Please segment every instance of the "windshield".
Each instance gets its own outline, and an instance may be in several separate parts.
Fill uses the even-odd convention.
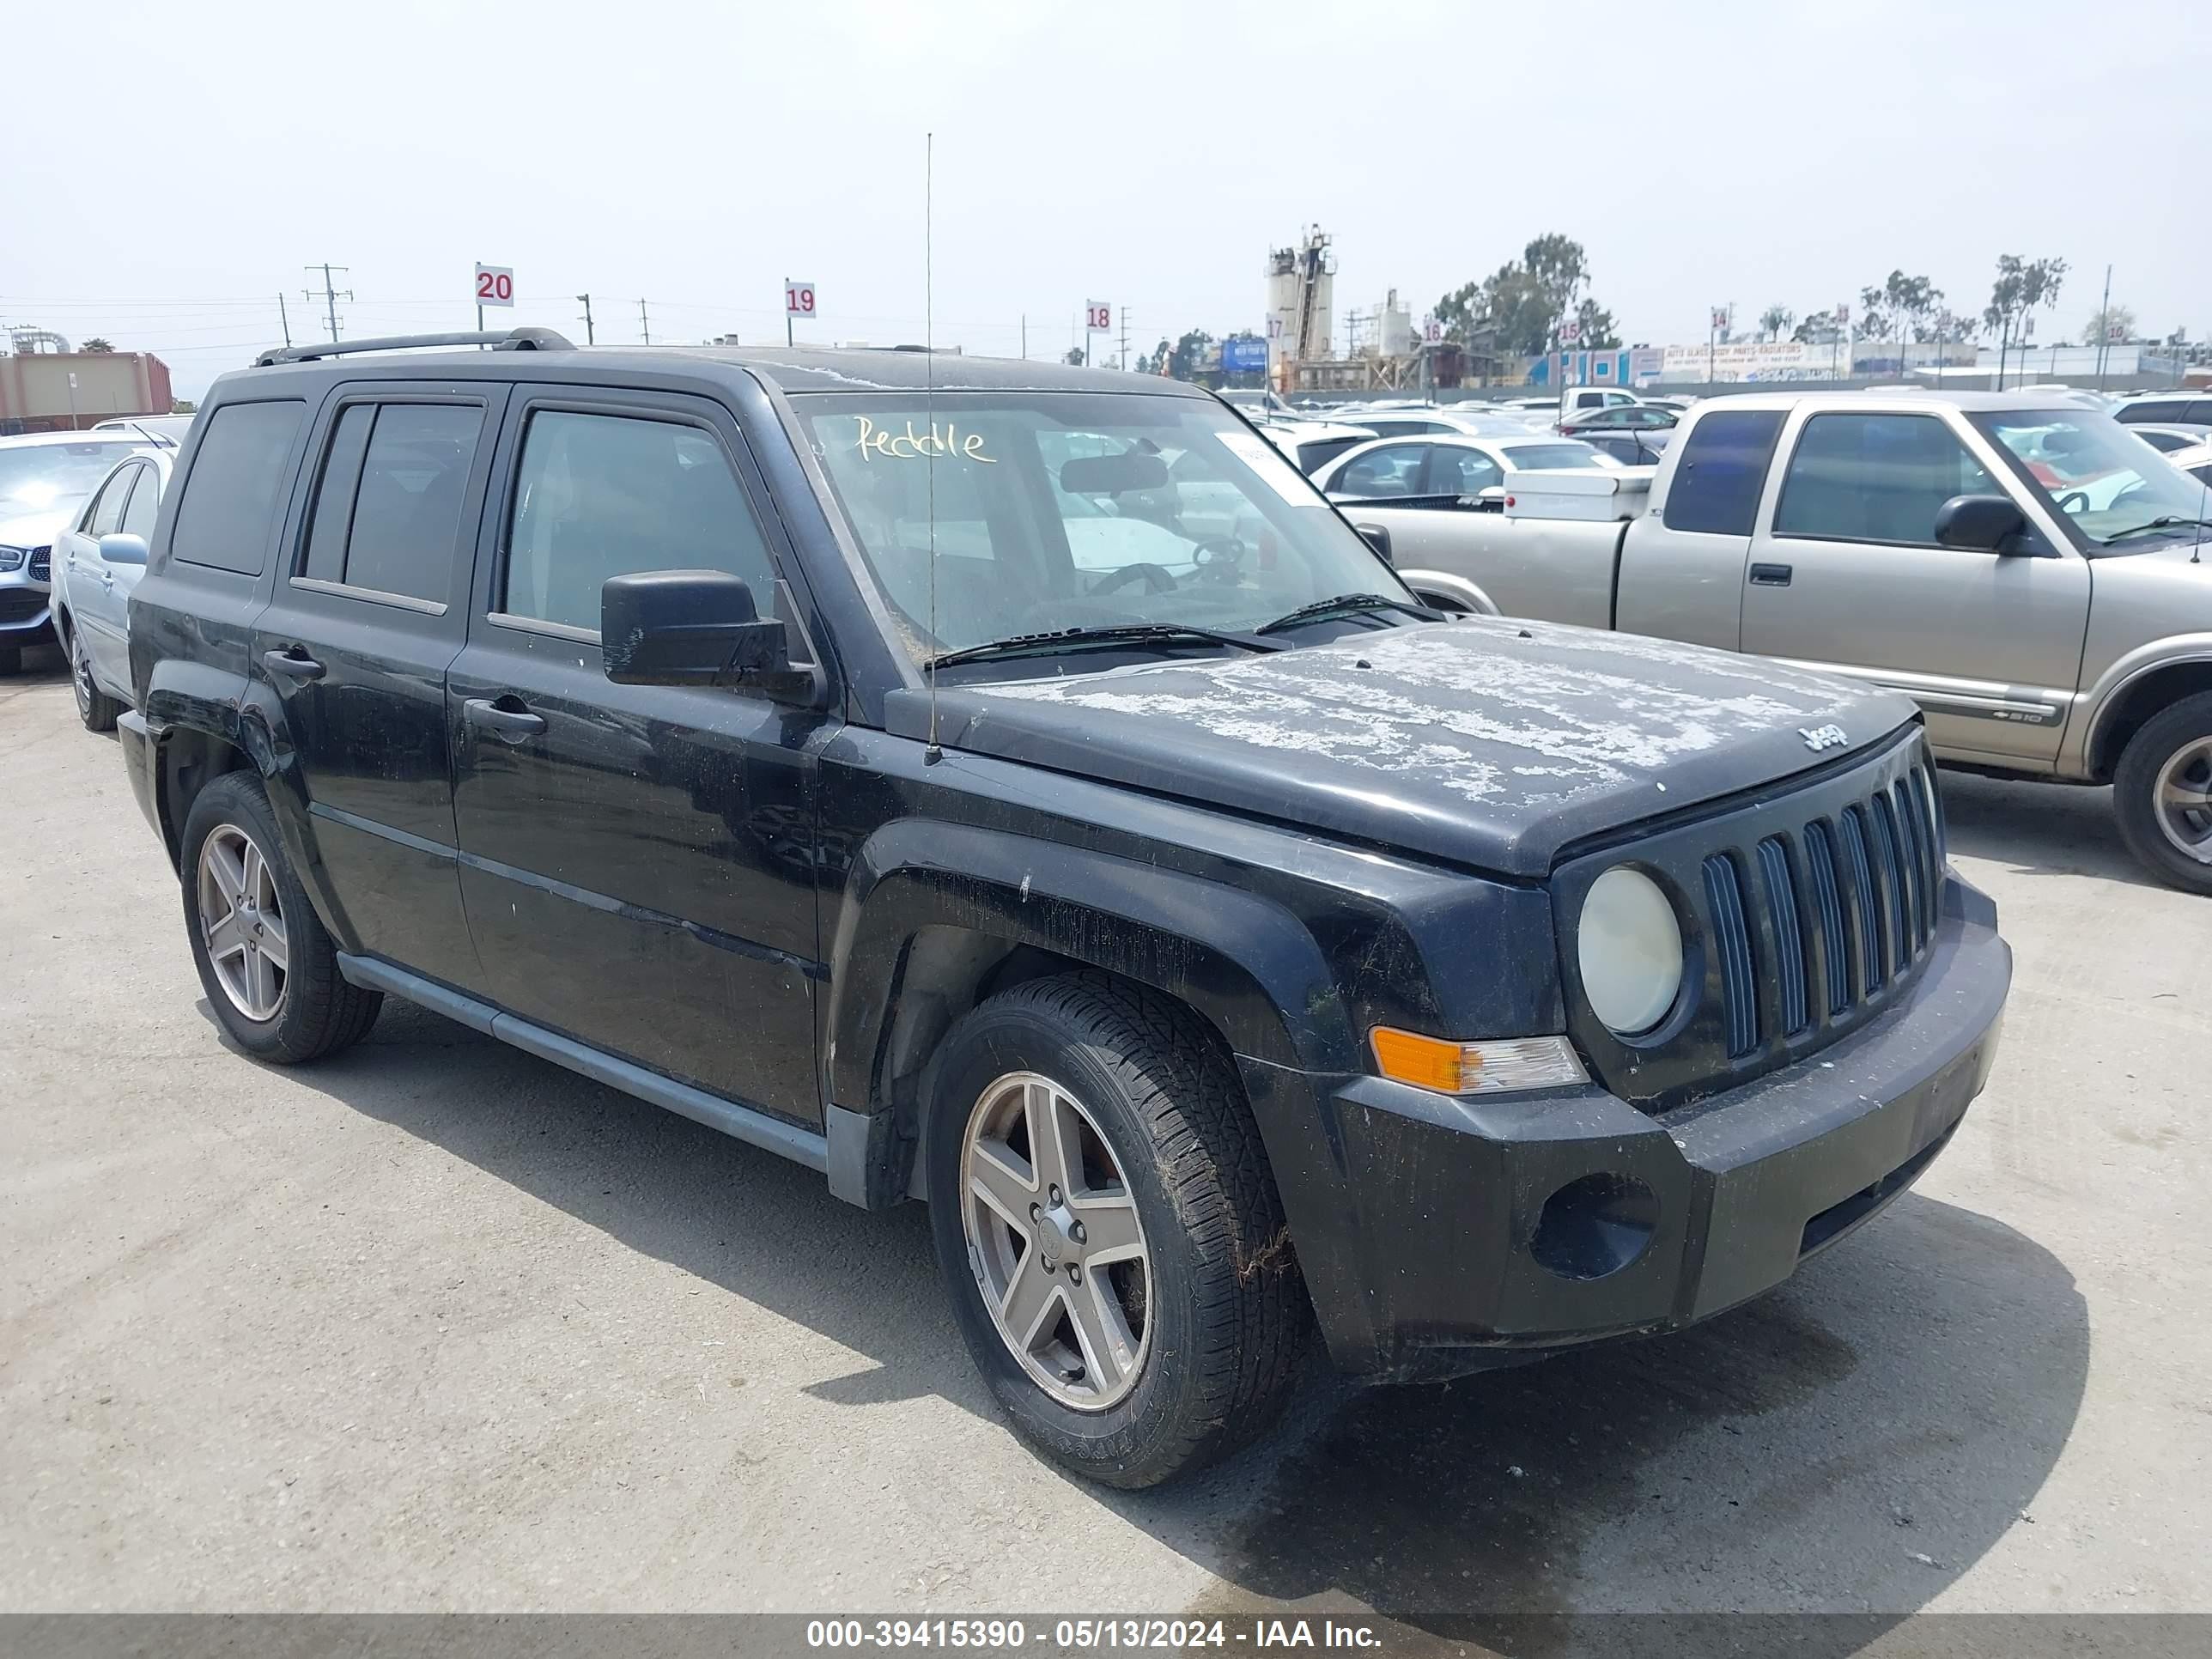
[[[1410,599],[1394,574],[1274,447],[1213,402],[1160,395],[1030,392],[939,394],[927,410],[921,395],[807,395],[793,399],[878,589],[899,625],[900,642],[914,661],[1019,635],[1147,623],[1248,630],[1316,600],[1358,592]],[[933,478],[935,560],[934,623],[930,556]]]
[[[0,447],[0,516],[72,509],[87,499],[116,462],[139,441],[76,442]]]
[[[2137,534],[2157,520],[2193,520],[2208,515],[2205,488],[2103,413],[2075,408],[2043,410],[1984,412],[1973,415],[1974,424],[2004,451],[2018,473],[2054,507],[2079,544],[2094,553],[2119,538],[2115,551],[2136,551],[2159,538]],[[2175,528],[2175,535],[2194,534],[2185,524]]]

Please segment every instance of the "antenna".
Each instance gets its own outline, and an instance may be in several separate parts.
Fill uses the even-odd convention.
[[[938,634],[937,576],[933,483],[937,447],[933,441],[926,452],[927,524],[929,629],[933,655],[928,668],[928,734],[924,762],[932,765],[943,758],[939,739],[937,685],[939,677],[936,659],[943,654]],[[933,133],[925,134],[925,422],[933,439]]]

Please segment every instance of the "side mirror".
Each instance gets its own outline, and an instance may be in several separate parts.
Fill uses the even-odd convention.
[[[1940,545],[1964,550],[2000,553],[2021,550],[2017,543],[2027,529],[2027,520],[2016,504],[2006,496],[1996,495],[1963,495],[1948,499],[1936,512],[1934,526],[1935,539]]]
[[[1356,526],[1358,533],[1386,563],[1393,562],[1390,532],[1386,527],[1377,525]]]
[[[111,532],[98,538],[98,550],[103,561],[110,565],[144,567],[149,562],[149,547],[143,538],[134,534]]]
[[[750,588],[744,580],[724,572],[693,569],[630,573],[610,578],[602,586],[601,639],[606,676],[622,684],[716,686],[754,691],[785,700],[804,700],[812,693],[813,665],[792,663],[787,625],[780,619],[760,619]]]

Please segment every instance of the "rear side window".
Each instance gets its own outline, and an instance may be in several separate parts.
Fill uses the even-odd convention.
[[[597,633],[601,621],[601,586],[617,574],[675,568],[719,569],[746,580],[763,615],[769,611],[774,565],[757,522],[718,440],[701,427],[649,418],[544,410],[531,416],[520,455],[501,611]]]
[[[298,399],[225,404],[212,411],[185,483],[171,540],[173,557],[185,562],[255,576],[264,570],[277,506],[290,474],[293,448],[304,418],[305,404]]]
[[[1758,502],[1784,417],[1779,410],[1716,411],[1694,422],[1686,441],[1666,500],[1662,520],[1669,530],[1748,537],[1752,533]]]
[[[2188,404],[2182,418],[2185,423],[2198,424],[2212,423],[2212,399],[2199,398]]]
[[[2183,420],[2187,404],[2185,399],[2132,404],[2115,411],[2114,418],[2123,423],[2166,422]]]
[[[432,603],[442,602],[451,590],[468,481],[484,416],[477,404],[353,404],[344,410],[332,434],[317,491],[302,574],[357,589]]]

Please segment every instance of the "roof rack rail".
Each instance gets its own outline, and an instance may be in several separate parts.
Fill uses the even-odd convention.
[[[306,362],[358,353],[430,347],[484,345],[502,350],[574,350],[573,343],[555,330],[525,325],[503,332],[473,331],[370,337],[309,345],[270,349],[254,359],[255,367]]]

